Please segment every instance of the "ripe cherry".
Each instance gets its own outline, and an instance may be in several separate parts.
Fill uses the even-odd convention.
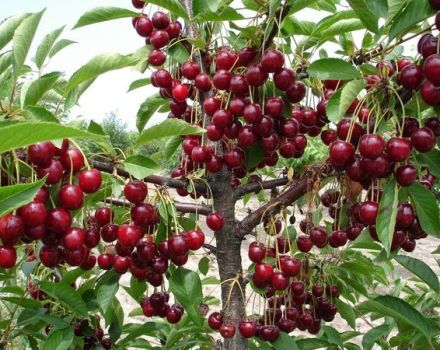
[[[427,127],[423,127],[416,130],[412,133],[411,138],[411,142],[414,147],[417,151],[425,153],[425,152],[429,152],[434,148],[436,140],[434,133],[431,129]]]
[[[68,211],[62,208],[56,208],[49,211],[47,217],[46,222],[47,228],[54,232],[58,234],[62,234],[66,232],[70,227],[72,220],[70,215]]]
[[[290,257],[287,256],[280,259],[280,266],[281,270],[285,276],[291,277],[296,276],[300,273],[301,267],[301,261],[298,259]]]
[[[75,210],[81,208],[83,204],[84,198],[84,194],[80,187],[76,185],[64,185],[59,191],[58,195],[61,205],[65,208],[71,210]]]
[[[238,145],[243,148],[247,148],[251,147],[257,143],[258,139],[258,135],[256,134],[251,126],[243,126],[239,132],[238,137]]]
[[[95,210],[95,220],[97,224],[101,227],[111,222],[114,215],[113,210],[109,207],[102,207]]]
[[[268,77],[268,75],[263,69],[261,65],[251,65],[248,69],[246,73],[246,79],[247,83],[251,86],[258,87],[263,85],[266,81]]]
[[[142,234],[140,230],[137,226],[133,225],[130,225],[124,224],[120,226],[119,225],[117,232],[117,238],[120,243],[125,246],[130,247],[134,247],[142,237]]]
[[[117,255],[116,254],[115,259],[113,264],[113,268],[117,273],[122,274],[126,273],[128,269],[130,266],[130,258]]]
[[[151,51],[148,56],[148,63],[154,66],[160,66],[164,64],[166,60],[166,56],[165,55],[161,50],[155,49]]]
[[[39,167],[45,167],[49,166],[54,155],[56,150],[55,146],[50,142],[42,142],[31,145],[28,148],[28,152],[29,160],[35,165]]]
[[[183,235],[176,235],[171,237],[168,241],[168,249],[171,256],[182,256],[187,255],[189,248],[187,240],[185,236]]]
[[[169,35],[166,31],[162,30],[157,30],[152,32],[149,39],[151,44],[155,49],[159,49],[164,47],[169,44],[170,39]]]
[[[15,248],[13,247],[6,246],[2,245],[1,247],[0,245],[0,267],[3,268],[11,268],[15,266],[17,258],[17,254]]]
[[[179,84],[175,86],[174,86],[172,90],[172,94],[174,99],[177,101],[181,102],[186,100],[186,97],[187,99],[189,95],[189,91],[187,85],[183,84]]]
[[[401,85],[407,89],[411,90],[416,89],[419,87],[422,82],[424,78],[424,74],[423,71],[418,65],[414,64],[410,64],[403,69],[400,74],[400,81]]]
[[[320,227],[315,227],[310,230],[310,237],[314,245],[319,248],[323,248],[327,245],[328,241],[327,233],[326,232],[324,228]]]
[[[411,165],[405,165],[398,167],[395,174],[397,182],[402,186],[409,186],[413,183],[414,183],[417,178],[417,171],[415,167]]]
[[[223,319],[220,313],[218,312],[212,312],[208,318],[208,324],[211,329],[216,330],[220,329],[220,328],[223,323]]]
[[[196,146],[192,149],[191,156],[194,163],[203,164],[207,159],[209,155],[209,152],[207,147],[205,146]]]
[[[65,249],[71,250],[71,251],[80,249],[83,245],[85,241],[85,234],[83,230],[79,228],[75,227],[71,227],[62,237],[62,243]]]
[[[332,233],[328,239],[329,245],[334,248],[340,247],[344,246],[347,242],[348,238],[346,232],[341,230],[337,230],[333,232]]]
[[[250,260],[255,263],[259,263],[262,262],[266,254],[266,248],[263,243],[256,242],[252,242],[249,247],[248,254]]]
[[[136,30],[139,35],[143,37],[148,37],[152,34],[153,30],[153,25],[151,21],[147,16],[143,15],[144,16],[138,17],[136,18],[135,27]]]
[[[286,95],[290,102],[293,103],[297,103],[304,99],[306,93],[306,89],[305,85],[301,82],[299,81],[295,81],[286,91]]]
[[[375,159],[380,156],[383,152],[385,148],[385,142],[381,136],[376,134],[366,134],[361,137],[359,143],[359,150],[362,156],[369,159]]]
[[[431,106],[435,106],[439,104],[440,104],[440,87],[434,85],[431,81],[427,80],[422,84],[420,91],[421,96],[425,103]]]
[[[57,247],[50,247],[43,245],[40,250],[39,255],[40,260],[43,265],[47,267],[53,267],[57,266],[61,259],[61,252],[59,248]]]
[[[410,141],[402,138],[395,137],[390,139],[387,143],[386,148],[389,159],[394,162],[401,162],[406,160],[410,155],[412,150],[412,146]]]
[[[289,283],[289,278],[284,275],[281,271],[274,271],[271,278],[271,284],[274,289],[278,291],[283,290],[284,290],[288,287]]]
[[[431,81],[434,85],[439,85],[440,83],[440,55],[438,54],[433,54],[428,57],[425,61],[424,66],[424,72],[427,79]]]
[[[440,119],[437,117],[429,117],[425,122],[425,127],[427,127],[431,129],[436,137],[440,136]]]
[[[299,235],[296,239],[296,243],[298,247],[298,249],[302,252],[308,252],[312,249],[313,245],[313,241],[311,239],[309,235]]]
[[[237,96],[244,96],[248,94],[249,92],[249,87],[247,82],[244,76],[242,75],[235,75],[231,78],[229,90]]]
[[[415,214],[411,204],[407,203],[403,203],[399,204],[397,209],[396,226],[397,229],[405,229],[410,227],[413,223],[415,218]]]
[[[259,336],[262,340],[271,342],[275,342],[278,339],[279,335],[279,330],[278,326],[272,325],[265,325],[264,327],[263,325],[259,331]]]
[[[219,90],[228,90],[230,86],[232,75],[228,70],[220,70],[215,73],[215,74],[212,80],[214,86]]]
[[[70,172],[71,170],[75,173],[81,169],[84,165],[84,157],[80,150],[79,149],[75,147],[70,147],[60,158],[60,159],[64,168],[67,172]]]
[[[215,173],[219,172],[222,169],[223,165],[223,158],[219,156],[215,155],[210,155],[205,163],[205,168],[208,172]]]
[[[144,182],[137,180],[132,180],[126,184],[124,188],[124,194],[126,198],[126,199],[132,203],[139,203],[144,201],[147,196],[148,192],[148,188],[146,184]]]
[[[235,334],[235,326],[231,324],[229,324],[223,323],[220,327],[219,331],[220,331],[221,336],[224,338],[232,338]]]
[[[157,29],[166,29],[170,23],[170,21],[168,15],[162,12],[158,11],[153,14],[151,19],[154,27]]]
[[[283,68],[278,72],[274,74],[274,80],[275,86],[279,89],[283,91],[287,90],[291,84],[295,81],[295,74],[291,69]]]
[[[179,37],[182,27],[181,23],[177,21],[174,21],[170,23],[170,25],[164,30],[168,33],[170,40],[175,38]]]
[[[256,334],[257,330],[257,326],[255,321],[251,320],[242,320],[239,325],[239,330],[241,334],[244,338],[250,338],[252,337]]]
[[[167,311],[166,316],[166,318],[169,323],[174,324],[178,323],[180,320],[182,316],[182,312],[179,308],[173,307],[172,307]]]
[[[19,209],[18,213],[22,218],[26,226],[30,227],[37,226],[45,224],[47,215],[47,210],[43,202],[35,200],[24,206]]]
[[[79,181],[79,185],[83,192],[88,193],[94,193],[100,188],[102,181],[101,172],[95,169],[90,169],[92,170],[88,170],[82,171],[79,175],[78,179]]]
[[[273,273],[273,267],[271,264],[265,263],[258,263],[255,268],[255,272],[254,274],[256,279],[262,282],[268,282],[271,280]]]
[[[191,250],[197,250],[203,246],[205,240],[205,236],[203,232],[200,230],[192,230],[188,232],[187,232],[185,236],[186,236],[186,240],[189,248]]]
[[[140,9],[141,9],[145,6],[145,2],[142,0],[132,0],[132,4],[135,8]]]
[[[201,91],[206,92],[211,90],[212,86],[212,82],[210,76],[204,73],[200,74],[198,74],[195,78],[195,87]]]
[[[214,231],[218,231],[222,229],[224,225],[223,216],[218,212],[212,212],[207,216],[206,221],[207,225],[210,229]]]
[[[330,159],[333,164],[337,166],[344,166],[348,164],[353,158],[355,151],[355,149],[353,145],[349,143],[344,141],[339,140],[334,142],[330,146]]]
[[[85,232],[85,238],[84,243],[88,248],[92,248],[96,247],[99,243],[100,242],[100,238],[99,231],[94,227],[89,227]]]
[[[359,209],[359,215],[360,219],[363,223],[367,225],[371,225],[375,224],[379,209],[379,205],[377,202],[369,201],[365,201],[360,204]]]
[[[161,70],[157,70],[154,75],[154,81],[157,86],[163,88],[171,88],[172,84],[172,77],[170,73],[167,70],[163,69],[159,69]]]
[[[50,184],[49,185],[58,183],[61,179],[63,175],[64,169],[62,164],[59,160],[55,159],[51,161],[51,162],[48,167],[42,168],[37,168],[37,174],[39,178],[43,178],[43,177],[47,176],[46,180],[46,184]]]
[[[267,50],[263,55],[261,59],[261,66],[263,70],[267,73],[276,73],[281,71],[283,67],[284,63],[284,56],[280,51],[270,49],[272,50]]]
[[[237,62],[238,58],[237,54],[234,52],[226,50],[221,50],[216,54],[215,58],[216,64],[216,69],[219,70],[231,70]]]

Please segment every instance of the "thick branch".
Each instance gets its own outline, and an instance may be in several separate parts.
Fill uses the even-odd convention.
[[[198,204],[188,203],[184,203],[174,202],[174,207],[175,205],[176,210],[182,213],[196,213],[202,215],[209,215],[212,211],[212,209],[208,206]],[[127,206],[127,207],[131,206],[131,203],[123,199],[109,197],[105,199],[105,202],[113,204],[119,206]]]
[[[312,189],[315,182],[330,175],[332,168],[329,164],[321,164],[305,170],[303,174],[294,181],[291,186],[287,188],[284,192],[247,216],[238,224],[237,233],[240,237],[243,237],[251,232],[255,227],[259,225],[263,218],[263,216],[277,214],[281,209],[290,205]]]
[[[172,188],[186,188],[189,184],[188,180],[182,179],[177,179],[166,177],[159,175],[151,175],[142,179],[146,182],[158,185],[165,186]],[[107,163],[91,160],[90,163],[95,168],[101,171],[108,173],[113,174],[114,170],[120,176],[126,178],[130,177],[129,173],[123,169],[119,168]],[[207,187],[204,183],[196,182],[194,184],[196,191],[203,192],[203,193],[207,191]]]
[[[286,185],[289,181],[287,177],[277,179],[260,182],[256,182],[248,183],[244,185],[242,185],[236,188],[234,192],[234,197],[237,199],[248,193],[250,193],[258,191],[267,189],[271,189],[282,186]]]
[[[280,26],[283,20],[288,14],[291,8],[291,5],[286,2],[276,13],[275,16],[276,21],[275,21],[271,30],[269,34],[267,35],[263,44],[263,47],[266,48],[270,46],[272,44],[273,40],[278,33],[279,29],[279,24]]]

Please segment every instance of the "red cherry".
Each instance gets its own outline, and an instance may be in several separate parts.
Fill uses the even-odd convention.
[[[246,73],[246,80],[249,86],[258,87],[263,85],[266,81],[268,79],[268,75],[263,69],[261,65],[253,65],[249,67]]]
[[[412,133],[411,138],[411,142],[415,149],[420,152],[424,153],[426,152],[430,152],[434,147],[436,143],[436,139],[434,133],[430,128],[424,127],[416,130]]]
[[[26,226],[30,227],[35,226],[44,225],[46,221],[47,214],[47,210],[43,202],[35,200],[24,206],[19,209],[18,213],[22,218]]]
[[[226,109],[218,109],[213,115],[212,122],[218,129],[223,130],[232,124],[234,118],[230,110]]]
[[[216,155],[210,155],[205,163],[205,168],[208,172],[215,173],[219,172],[223,167],[223,158]]]
[[[424,74],[423,71],[418,65],[414,64],[411,64],[405,67],[404,67],[400,74],[400,81],[401,85],[407,89],[411,90],[416,89],[419,87],[422,82],[424,78]]]
[[[427,79],[431,81],[434,85],[439,85],[440,83],[440,55],[438,54],[433,54],[428,57],[425,61],[424,66],[424,72]]]
[[[128,269],[130,266],[130,258],[116,255],[115,258],[113,265],[113,268],[117,273],[122,274],[126,273]]]
[[[348,164],[353,158],[355,151],[355,149],[353,145],[347,142],[338,140],[334,142],[330,145],[330,159],[333,164],[337,166],[344,166]]]
[[[195,87],[201,91],[206,92],[211,90],[212,86],[212,82],[210,76],[207,74],[201,73],[203,74],[198,74],[195,78]]]
[[[4,246],[0,246],[0,267],[5,269],[14,267],[16,263],[17,257],[16,251],[14,247]]]
[[[255,263],[259,263],[262,262],[266,254],[266,248],[263,243],[256,242],[252,242],[249,247],[248,254],[250,260]],[[285,271],[282,268],[283,272]]]
[[[359,143],[359,150],[362,156],[369,159],[375,159],[380,156],[383,152],[385,148],[385,142],[381,136],[376,134],[366,134],[361,137]]]
[[[281,270],[285,276],[291,277],[296,276],[300,273],[301,267],[301,261],[295,258],[287,257],[283,257],[285,258],[280,259],[280,266]]]
[[[410,155],[412,150],[412,146],[410,141],[406,139],[400,138],[394,137],[396,138],[391,138],[387,143],[386,149],[387,151],[388,157],[391,161],[396,162],[401,162],[406,160]]]
[[[72,222],[71,216],[67,210],[60,208],[56,208],[49,211],[47,217],[46,222],[47,228],[54,232],[58,234],[63,234],[69,229]]]
[[[172,324],[175,324],[179,322],[182,316],[182,312],[181,309],[175,307],[172,307],[167,311],[166,315],[167,321]]]
[[[210,328],[216,330],[220,329],[220,328],[223,323],[223,319],[220,313],[218,312],[214,312],[210,314],[208,318],[208,324]]]
[[[156,49],[160,49],[164,47],[169,44],[170,39],[169,35],[166,31],[162,30],[157,30],[152,32],[149,39],[152,46]]]
[[[417,171],[415,167],[411,165],[404,165],[396,169],[396,179],[400,186],[409,186],[416,181],[417,177]]]
[[[245,338],[250,338],[254,336],[256,334],[257,330],[257,326],[255,321],[251,320],[244,320],[240,322],[239,327],[240,334]]]
[[[100,171],[99,171],[95,169],[90,169],[92,170],[88,170],[82,171],[79,175],[79,185],[83,192],[88,193],[94,193],[99,189],[101,185],[102,179]]]
[[[76,185],[64,185],[60,190],[58,194],[59,199],[62,206],[67,209],[71,210],[75,210],[81,208],[83,204],[84,198],[84,194],[80,187]]]
[[[138,34],[143,37],[148,37],[152,34],[153,30],[153,25],[151,21],[147,16],[143,15],[144,16],[138,17],[136,19],[135,24],[135,28]]]
[[[427,80],[422,84],[420,91],[421,96],[425,103],[431,106],[435,106],[440,104],[440,87],[434,85],[431,81]]]
[[[341,247],[345,245],[347,243],[348,239],[346,232],[341,230],[337,230],[337,231],[332,232],[328,239],[329,245],[334,248]]]
[[[301,82],[299,81],[295,81],[286,91],[286,95],[287,97],[291,103],[297,103],[304,99],[306,93],[306,89],[305,85]]]
[[[83,155],[79,149],[74,147],[71,147],[60,158],[61,161],[66,171],[70,172],[72,168],[74,173],[75,173],[81,169],[84,165],[84,159]]]
[[[93,227],[91,227],[85,231],[85,238],[84,243],[88,248],[92,248],[96,247],[99,243],[101,238],[97,229]]]
[[[148,63],[151,65],[156,66],[160,66],[164,64],[166,60],[166,57],[164,53],[160,50],[155,49],[151,51],[148,56]]]
[[[170,21],[168,15],[162,12],[158,11],[153,14],[151,19],[154,27],[157,29],[166,29],[170,23]]]
[[[436,117],[429,117],[425,122],[425,127],[427,127],[433,131],[435,136],[436,137],[440,136],[440,119]]]
[[[238,137],[238,145],[243,148],[246,148],[251,147],[256,144],[258,140],[258,136],[256,134],[250,126],[243,126],[239,132]]]
[[[319,248],[323,248],[327,245],[328,239],[327,234],[324,228],[320,227],[313,227],[310,231],[310,237],[314,245]]]
[[[267,263],[258,263],[255,268],[255,278],[259,281],[264,282],[268,282],[271,280],[273,273],[273,266]]]
[[[192,149],[191,156],[194,163],[203,164],[207,159],[209,155],[209,152],[206,146],[196,146]]]
[[[224,338],[232,338],[235,334],[235,326],[231,324],[229,324],[223,323],[220,327],[219,331],[220,331],[221,336]]]
[[[52,143],[47,141],[48,142],[42,142],[31,145],[28,148],[28,152],[29,160],[35,165],[39,167],[45,167],[49,166],[56,151],[55,147]]]
[[[55,160],[52,160],[49,166],[44,168],[37,168],[37,174],[39,178],[43,178],[43,177],[47,176],[46,180],[46,184],[50,185],[58,183],[61,180],[64,170],[62,163],[58,160],[54,159]]]
[[[219,70],[226,70],[228,71],[232,69],[236,63],[238,59],[238,57],[236,53],[230,51],[224,50],[222,50],[217,53],[215,57],[216,63],[216,69]]]
[[[40,260],[43,265],[50,268],[57,266],[61,259],[61,252],[59,248],[57,247],[50,247],[43,245],[40,250],[39,255]]]
[[[272,50],[267,50],[263,55],[261,59],[261,66],[266,73],[273,73],[280,72],[283,67],[284,63],[284,56],[280,51],[274,50],[270,49]]]
[[[168,33],[170,40],[175,38],[179,37],[180,33],[182,29],[182,25],[178,21],[174,21],[170,23],[170,25],[164,30]]]
[[[75,227],[71,227],[63,236],[62,239],[62,243],[65,249],[71,250],[71,251],[80,249],[83,245],[85,241],[85,234],[83,230],[79,228]]]
[[[124,194],[127,200],[131,202],[132,203],[140,203],[144,201],[147,196],[148,192],[148,188],[146,184],[144,182],[136,180],[132,180],[125,185],[124,190]]]
[[[219,90],[228,90],[230,87],[230,85],[232,77],[232,73],[231,73],[227,70],[220,70],[215,73],[215,74],[212,80],[213,85]]]
[[[133,225],[130,225],[124,224],[120,226],[119,227],[117,231],[117,238],[120,243],[125,246],[130,247],[134,247],[142,237],[142,234],[140,230],[137,226]]]
[[[203,246],[205,240],[205,236],[203,232],[199,230],[192,230],[186,233],[186,238],[188,246],[190,250],[197,250]]]
[[[360,219],[363,223],[367,225],[371,225],[375,224],[379,209],[379,205],[377,202],[369,201],[365,201],[360,204],[359,209],[359,215]]]
[[[313,241],[311,240],[310,236],[306,235],[299,235],[296,239],[296,243],[298,247],[298,249],[302,252],[308,252],[312,249],[313,245]]]
[[[280,290],[284,290],[288,287],[289,283],[289,278],[284,275],[281,271],[274,271],[271,278],[271,284],[274,289],[280,291]]]
[[[268,99],[267,99],[264,110],[265,112],[266,113],[273,117],[278,117],[282,115],[283,111],[285,105],[283,99],[279,97],[272,97]]]
[[[440,1],[438,0],[429,0],[430,5],[433,9],[438,10],[440,10]]]
[[[175,256],[183,256],[187,255],[189,248],[187,240],[185,236],[181,235],[176,235],[171,237],[168,241],[168,248],[170,253],[172,257]]]
[[[279,335],[279,329],[277,326],[273,325],[264,325],[266,326],[262,326],[259,332],[259,336],[262,340],[271,342],[275,342],[278,339]]]
[[[260,105],[256,103],[252,103],[254,104],[249,104],[244,107],[243,116],[247,123],[256,123],[262,120],[262,111]]]
[[[218,231],[222,229],[224,225],[223,218],[223,217],[220,213],[216,212],[212,212],[207,216],[206,221],[207,225],[210,229],[214,231]]]
[[[172,77],[170,73],[166,70],[165,69],[161,69],[157,71],[156,70],[154,77],[154,81],[157,86],[163,88],[171,88],[172,84]]]
[[[110,207],[100,207],[102,208],[98,208],[95,212],[95,217],[94,215],[97,224],[101,227],[111,222],[113,217],[114,217],[114,213]]]
[[[295,74],[291,69],[283,68],[278,72],[274,74],[274,80],[275,86],[279,89],[283,91],[287,90],[291,84],[295,81]]]
[[[336,131],[332,130],[326,130],[321,133],[321,139],[325,145],[329,145],[333,142],[337,140],[337,136]]]
[[[400,203],[398,206],[396,221],[396,228],[399,229],[405,229],[410,227],[413,223],[415,219],[415,214],[411,204],[407,203]]]
[[[179,84],[174,87],[173,86],[172,92],[173,98],[177,101],[181,102],[186,100],[187,97],[188,99],[189,93],[188,87],[184,84]]]
[[[141,9],[145,6],[145,2],[142,0],[132,0],[132,4],[135,8],[140,9]]]
[[[247,82],[244,76],[242,75],[235,75],[231,78],[229,90],[237,96],[244,96],[248,94],[249,92],[249,87]]]

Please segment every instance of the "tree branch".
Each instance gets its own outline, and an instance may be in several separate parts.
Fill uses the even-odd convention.
[[[174,207],[175,205],[176,210],[182,213],[196,213],[202,215],[209,215],[212,211],[211,207],[204,205],[189,203],[184,203],[174,202]],[[104,201],[118,206],[125,206],[130,207],[131,203],[123,199],[110,197],[106,197]]]
[[[282,186],[286,185],[289,181],[287,177],[283,177],[283,178],[276,179],[260,182],[256,182],[248,183],[244,185],[242,185],[236,188],[234,192],[234,197],[237,199],[248,193],[250,193],[258,191],[267,189],[271,189]]]
[[[286,189],[283,193],[271,200],[261,207],[251,213],[239,223],[236,231],[239,236],[243,238],[243,237],[251,232],[254,228],[260,224],[264,216],[269,215],[273,215],[279,212],[283,208],[290,205],[312,189],[315,182],[329,176],[332,172],[332,167],[328,164],[318,164],[307,169],[294,181],[290,187]]]
[[[166,177],[159,175],[151,175],[142,179],[146,182],[158,185],[165,186],[172,188],[186,188],[189,184],[188,180],[184,179],[177,179]],[[92,160],[91,159],[90,164],[96,169],[108,173],[113,174],[114,170],[119,176],[126,178],[130,177],[129,173],[123,169],[114,166],[114,165],[98,161]],[[207,186],[203,183],[195,181],[194,184],[196,191],[204,193],[207,191]]]
[[[287,0],[282,7],[277,11],[275,15],[276,20],[277,22],[279,20],[279,26],[283,20],[288,14],[291,8],[291,5],[287,3]],[[268,48],[272,43],[274,39],[278,32],[279,28],[276,21],[275,21],[273,27],[268,35],[267,35],[263,45],[264,48]]]

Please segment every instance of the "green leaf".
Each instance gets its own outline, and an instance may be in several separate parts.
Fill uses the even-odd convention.
[[[437,177],[440,177],[440,151],[438,150],[434,150],[428,153],[420,153],[418,157],[419,162],[425,164],[428,168],[430,172],[431,173]]]
[[[138,58],[128,55],[126,56],[118,54],[101,54],[96,56],[83,66],[74,73],[68,82],[67,86],[65,88],[66,92],[70,91],[75,87],[82,83],[96,78],[102,74],[110,71],[136,65],[138,61]]]
[[[69,326],[68,328],[60,329],[54,329],[48,336],[43,346],[43,350],[65,350],[69,349],[72,344],[74,337],[74,332],[73,327]]]
[[[207,258],[206,256],[199,260],[198,267],[198,269],[205,277],[209,270],[209,258]]]
[[[129,92],[144,86],[151,84],[151,79],[149,78],[142,78],[144,79],[139,79],[134,81],[131,83],[127,92]]]
[[[176,43],[174,44],[168,48],[167,54],[168,54],[170,58],[178,63],[182,64],[189,60],[190,58],[190,54],[189,54],[187,49],[180,43]]]
[[[69,285],[62,282],[54,283],[46,281],[42,281],[39,283],[39,287],[50,296],[58,301],[66,307],[72,312],[84,317],[87,317],[88,313],[87,307],[84,301],[81,297],[79,293]]]
[[[379,339],[383,337],[387,337],[390,332],[393,329],[392,325],[384,324],[383,325],[375,327],[366,332],[362,340],[362,343],[363,349],[368,350],[372,349],[372,348],[377,341]]]
[[[126,158],[123,164],[124,169],[130,173],[134,177],[137,179],[142,179],[149,175],[153,174],[160,171],[160,166],[156,162],[151,159],[141,155],[134,155]]]
[[[198,326],[202,326],[203,322],[198,310],[199,306],[203,301],[202,288],[201,281],[197,273],[186,269],[180,266],[172,275],[169,281],[170,289],[175,296],[178,302],[180,302],[187,312],[192,321]]]
[[[77,42],[67,39],[62,39],[60,40],[54,44],[49,53],[48,55],[50,59],[51,58],[57,54],[59,52],[65,48],[73,44],[77,43]]]
[[[141,105],[137,113],[136,125],[139,132],[140,132],[144,129],[146,124],[153,115],[159,108],[167,103],[167,101],[157,95],[148,97]]]
[[[331,345],[326,341],[322,339],[313,338],[310,338],[306,339],[298,339],[296,342],[298,346],[301,350],[305,350],[324,349],[328,349]]]
[[[32,201],[35,197],[39,190],[43,185],[46,179],[42,179],[38,181],[33,183],[12,185],[10,186],[0,186],[0,216],[7,214]]]
[[[2,73],[9,67],[13,64],[13,55],[12,51],[8,51],[3,53],[0,55],[0,74]]]
[[[46,92],[52,89],[62,74],[61,72],[52,72],[47,74],[46,74],[31,82],[28,88],[23,102],[23,106],[36,105]]]
[[[103,136],[94,134],[67,126],[44,122],[24,122],[20,123],[17,123],[0,128],[0,153],[32,144],[37,142],[74,137],[101,138]]]
[[[40,122],[44,122],[59,123],[59,121],[57,117],[52,113],[46,109],[42,107],[36,106],[27,106],[23,113],[25,113],[27,117],[34,119],[36,121]]]
[[[392,317],[396,322],[409,325],[420,331],[428,338],[430,337],[432,330],[429,324],[422,314],[402,299],[388,295],[387,295],[374,298],[359,304],[358,309],[363,312],[372,312],[377,313],[380,315]]]
[[[44,11],[44,10],[38,13],[35,13],[23,20],[14,33],[13,40],[14,67],[14,76],[17,78],[20,74],[25,61],[33,39]]]
[[[344,85],[342,89],[340,100],[339,109],[339,117],[341,118],[347,111],[352,103],[358,95],[365,87],[365,82],[362,78],[358,80],[351,81]]]
[[[362,22],[366,27],[369,30],[377,34],[378,28],[378,16],[370,10],[371,8],[366,0],[347,0],[351,7],[356,13],[359,17]]]
[[[396,180],[393,179],[385,186],[382,198],[380,202],[379,211],[376,221],[377,234],[385,249],[388,255],[389,255],[393,238],[396,222],[397,211],[398,201],[398,192]]]
[[[258,165],[264,158],[264,152],[261,146],[262,145],[256,145],[245,149],[245,157],[246,169],[250,169]]]
[[[353,307],[345,303],[339,299],[335,299],[335,302],[339,313],[344,320],[346,320],[349,325],[352,329],[356,329],[356,315],[354,311]]]
[[[386,21],[386,25],[387,25],[393,20],[395,16],[399,14],[401,11],[406,5],[408,0],[387,0],[388,6],[388,12]]]
[[[208,21],[215,22],[232,21],[244,19],[243,15],[242,15],[233,8],[228,6],[226,6],[213,13],[208,9],[199,14],[195,17],[194,17],[193,21],[198,22],[204,22]]]
[[[332,344],[334,344],[340,347],[343,347],[343,342],[341,337],[338,331],[333,328],[334,327],[328,326],[323,326],[322,328],[324,331],[327,337],[328,342]]]
[[[417,215],[422,229],[428,234],[438,237],[440,236],[440,217],[439,208],[436,199],[431,191],[430,191],[420,184],[418,183],[414,183],[409,187],[407,188],[411,199],[411,203],[415,209]]]
[[[56,29],[47,35],[46,36],[41,42],[37,49],[35,57],[35,63],[40,70],[48,56],[50,51],[55,43],[57,39],[61,34],[64,29],[64,26],[61,27],[57,29]]]
[[[272,344],[275,349],[278,350],[298,350],[300,349],[297,344],[293,337],[290,336],[284,332],[280,332],[279,336],[276,341]]]
[[[18,27],[23,21],[25,19],[31,15],[29,13],[25,13],[20,15],[10,17],[4,20],[0,25],[0,50],[6,46],[12,39],[15,31]]]
[[[312,62],[308,70],[309,76],[323,80],[333,79],[340,80],[349,80],[354,79],[359,77],[360,75],[359,71],[350,63],[346,61],[341,59],[331,58],[324,58]]]
[[[168,10],[173,14],[183,18],[183,19],[188,20],[189,18],[187,12],[180,2],[178,1],[180,0],[148,0],[148,3],[151,4],[157,5],[163,8]]]
[[[281,0],[269,0],[269,17],[267,18],[274,18],[277,10],[281,3]]]
[[[440,292],[440,286],[439,281],[437,276],[431,268],[424,262],[410,256],[401,255],[397,255],[394,259],[400,264],[413,273],[417,276],[434,290],[438,293]]]
[[[107,278],[101,283],[97,289],[97,301],[100,306],[102,311],[105,316],[108,310],[112,304],[115,296],[119,288],[119,280],[121,275],[115,273],[113,274],[108,274],[109,278]]]
[[[181,143],[181,139],[180,136],[173,136],[169,138],[168,138],[165,143],[161,153],[165,159],[170,159],[171,157],[176,151],[179,147]]]
[[[136,142],[135,146],[141,145],[153,140],[171,136],[201,134],[205,133],[205,129],[190,124],[182,120],[173,118],[174,119],[167,119],[161,123],[153,126],[150,128],[143,131]]]
[[[429,1],[409,0],[407,6],[395,16],[392,22],[389,32],[388,42],[390,42],[397,37],[402,36],[409,32],[412,27],[418,23],[435,14],[435,10],[430,6]]]
[[[334,123],[338,123],[341,117],[340,114],[340,106],[342,90],[340,89],[339,89],[332,95],[328,102],[327,107],[327,116],[330,121]]]
[[[124,8],[112,7],[98,7],[92,9],[88,11],[82,15],[74,26],[73,29],[89,25],[116,19],[138,17],[139,13]]]

